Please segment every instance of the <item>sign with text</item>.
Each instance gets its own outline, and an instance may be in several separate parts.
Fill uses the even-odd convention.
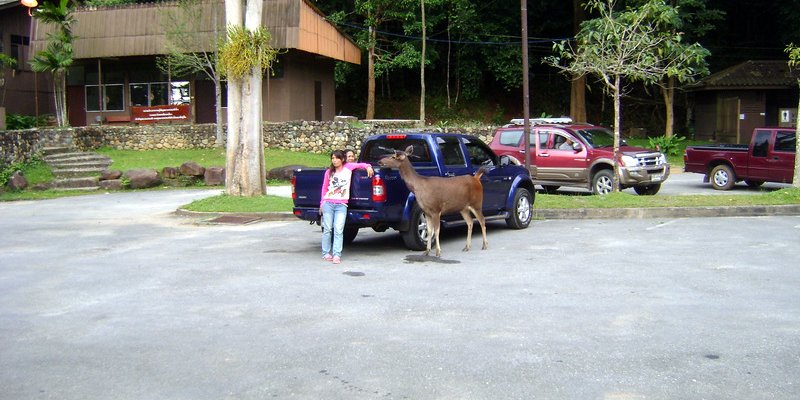
[[[179,105],[168,105],[144,107],[138,106],[131,107],[132,113],[132,122],[143,123],[154,123],[166,121],[190,121],[190,114],[191,106],[187,104],[183,104]]]

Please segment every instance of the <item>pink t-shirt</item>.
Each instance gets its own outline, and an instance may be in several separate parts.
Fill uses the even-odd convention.
[[[350,196],[349,191],[353,169],[372,167],[369,163],[345,163],[340,171],[336,172],[331,176],[330,172],[330,168],[326,169],[324,174],[321,195],[321,200],[320,207],[322,207],[322,203],[326,201],[334,203],[340,203],[347,204]]]

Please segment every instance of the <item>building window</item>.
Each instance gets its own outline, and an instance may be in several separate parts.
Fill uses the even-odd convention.
[[[170,83],[164,82],[142,83],[133,83],[129,85],[132,106],[145,106],[145,107],[166,105],[171,104],[190,104],[191,100],[190,91],[190,82],[186,81],[176,81]]]
[[[190,88],[190,83],[187,81],[171,81],[171,87],[170,104],[187,104],[187,105],[191,103]]]
[[[130,85],[131,103],[134,106],[151,106],[168,105],[168,98],[167,83],[136,83]]]
[[[15,69],[20,71],[23,67],[24,63],[24,57],[25,53],[23,47],[24,46],[30,46],[29,37],[25,36],[15,35],[11,34],[10,37],[10,57],[16,60],[16,64]]]
[[[124,111],[124,85],[120,84],[109,84],[107,85],[88,85],[85,87],[86,93],[86,111]],[[102,103],[99,99],[103,99]]]

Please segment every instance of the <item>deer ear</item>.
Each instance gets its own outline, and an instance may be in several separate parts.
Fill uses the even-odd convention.
[[[411,155],[413,152],[413,145],[410,145],[406,148],[405,153],[407,155]]]

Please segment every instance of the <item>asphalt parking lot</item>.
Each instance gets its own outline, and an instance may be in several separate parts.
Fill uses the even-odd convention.
[[[0,398],[5,399],[545,399],[797,399],[800,365],[800,217],[679,218],[535,221],[528,230],[512,231],[499,224],[489,224],[489,250],[463,253],[464,230],[443,233],[443,257],[436,259],[405,250],[396,233],[363,232],[344,253],[343,264],[335,266],[319,259],[319,228],[299,221],[262,222],[246,225],[212,225],[199,218],[174,216],[177,206],[216,192],[174,190],[106,194],[33,202],[0,203]]]

